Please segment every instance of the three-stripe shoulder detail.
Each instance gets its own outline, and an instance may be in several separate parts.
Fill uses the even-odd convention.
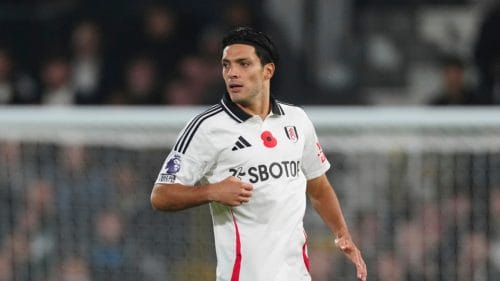
[[[220,104],[216,104],[194,118],[190,122],[186,127],[183,133],[178,139],[174,147],[174,151],[184,154],[186,151],[196,132],[199,128],[202,123],[209,118],[219,113],[223,110]]]
[[[298,107],[298,106],[294,104],[281,101],[276,99],[276,110],[279,114],[284,115],[285,115],[285,110],[284,112],[283,106]]]

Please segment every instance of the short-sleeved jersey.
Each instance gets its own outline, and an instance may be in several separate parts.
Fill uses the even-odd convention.
[[[311,121],[300,107],[285,104],[271,98],[272,111],[264,120],[258,116],[250,116],[233,103],[227,93],[219,103],[211,107],[191,120],[181,132],[173,149],[167,157],[157,179],[157,183],[179,183],[185,185],[194,185],[198,183],[216,183],[230,176],[234,176],[253,185],[253,194],[249,202],[237,207],[232,207],[212,202],[210,208],[213,221],[215,243],[217,259],[217,281],[295,281],[310,280],[305,231],[303,227],[303,218],[306,206],[306,182],[323,174],[329,169],[330,164],[323,153]]]

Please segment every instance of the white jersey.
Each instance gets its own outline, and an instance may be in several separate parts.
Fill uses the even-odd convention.
[[[179,183],[185,185],[193,185],[197,183],[213,183],[218,182],[232,175],[252,184],[254,189],[249,202],[237,207],[231,207],[217,203],[210,203],[213,222],[217,260],[217,281],[297,281],[310,280],[309,265],[307,254],[306,236],[303,226],[303,218],[306,206],[306,181],[323,175],[331,166],[323,153],[311,121],[301,108],[281,103],[272,98],[272,112],[263,120],[258,116],[250,116],[233,103],[226,93],[221,102],[192,119],[182,131],[173,149],[166,159],[157,179],[156,183]]]

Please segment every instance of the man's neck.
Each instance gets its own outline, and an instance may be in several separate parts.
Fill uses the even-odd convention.
[[[270,93],[268,92],[264,92],[264,93],[255,98],[250,104],[237,104],[241,109],[250,115],[255,116],[255,115],[260,116],[263,121],[266,117],[267,117],[271,110],[270,97]]]

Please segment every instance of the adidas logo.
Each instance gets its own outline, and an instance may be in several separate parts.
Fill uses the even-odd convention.
[[[239,137],[235,144],[232,148],[232,151],[237,151],[235,150],[242,149],[247,147],[251,147],[251,144],[245,139],[241,136],[239,136]]]

